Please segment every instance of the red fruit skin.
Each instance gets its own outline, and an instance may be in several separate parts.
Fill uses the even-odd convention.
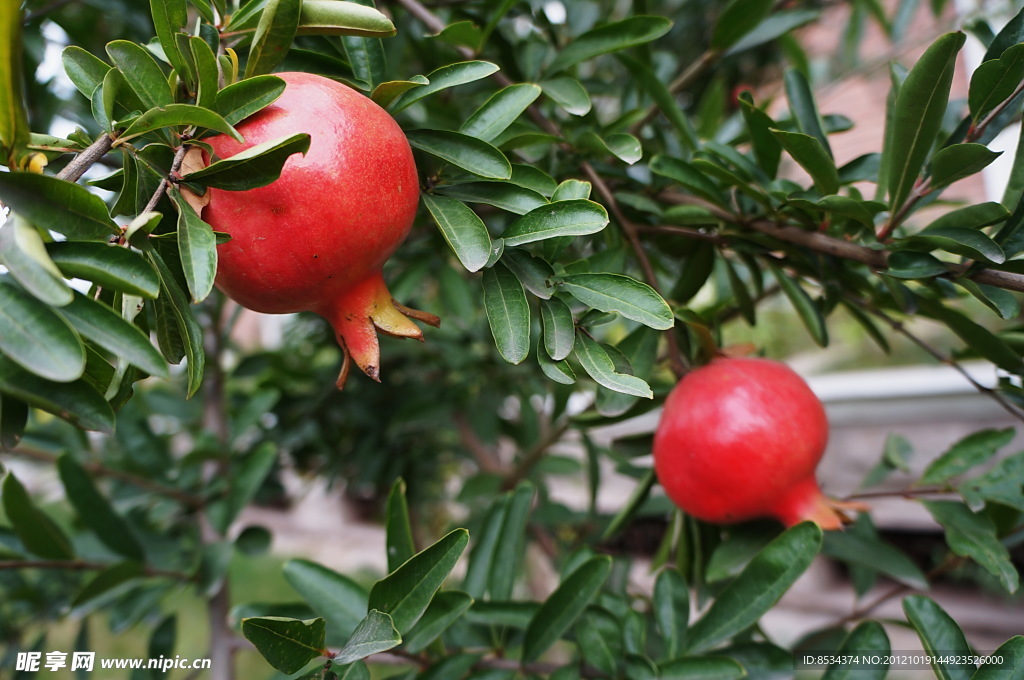
[[[814,474],[828,441],[828,423],[823,406],[804,381],[786,365],[770,360],[754,358],[720,358],[687,374],[668,396],[654,440],[654,459],[657,475],[669,498],[684,511],[700,519],[716,523],[729,523],[771,515],[789,526],[808,518],[826,528],[838,528],[841,523],[817,485]]]
[[[208,140],[219,158],[228,158],[252,146],[300,132],[311,134],[309,153],[290,156],[279,179],[267,186],[240,192],[213,189],[202,217],[216,229],[228,232],[232,240],[219,246],[218,287],[243,306],[264,313],[314,311],[329,316],[329,307],[352,285],[377,272],[407,235],[416,213],[419,196],[418,178],[411,150],[402,129],[387,112],[357,91],[329,79],[305,73],[280,73],[287,86],[278,100],[236,126],[245,139],[244,145],[223,134]]]

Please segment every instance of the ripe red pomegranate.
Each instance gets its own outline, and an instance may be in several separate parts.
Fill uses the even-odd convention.
[[[766,516],[776,517],[788,526],[810,519],[825,529],[839,528],[842,522],[835,503],[821,493],[814,472],[824,452],[828,436],[828,424],[822,404],[798,374],[782,363],[759,358],[720,358],[687,374],[669,394],[654,440],[654,459],[657,475],[669,498],[681,509],[705,522],[728,523]]]
[[[303,73],[280,73],[287,86],[277,101],[235,126],[245,139],[244,145],[223,134],[206,140],[220,158],[228,158],[252,146],[303,131],[312,137],[307,155],[294,154],[286,161],[279,179],[264,187],[238,192],[212,189],[202,217],[217,230],[231,234],[231,240],[218,247],[217,286],[239,304],[262,313],[316,312],[331,323],[345,356],[337,387],[343,387],[351,362],[379,382],[380,355],[376,329],[393,336],[423,339],[421,330],[407,316],[437,326],[437,317],[403,307],[392,299],[381,274],[382,266],[407,236],[417,209],[420,188],[412,153],[403,131],[384,109],[349,87],[320,76]]]

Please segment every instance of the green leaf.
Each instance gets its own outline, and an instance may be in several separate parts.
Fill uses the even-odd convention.
[[[448,25],[435,36],[439,40],[458,47],[467,47],[476,52],[479,48],[483,38],[483,34],[479,26],[472,21],[466,20],[464,21],[457,21]]]
[[[326,619],[333,634],[348,637],[366,615],[368,608],[368,595],[360,585],[348,577],[311,561],[300,559],[292,559],[285,563],[283,573],[285,579],[315,611]]]
[[[200,386],[204,370],[205,358],[202,329],[197,322],[187,297],[164,260],[155,249],[149,248],[147,253],[156,268],[161,284],[161,294],[158,299],[163,306],[158,321],[158,331],[161,315],[167,321],[172,321],[179,336],[184,340],[183,349],[187,358],[188,396],[194,395]],[[165,359],[168,353],[164,350]],[[162,342],[161,349],[165,349]]]
[[[263,75],[245,79],[227,86],[217,93],[215,109],[229,124],[234,125],[274,102],[283,92],[285,88],[285,82],[280,77],[272,75]]]
[[[374,7],[343,0],[303,0],[301,4],[301,12],[297,31],[298,35],[339,35],[377,38],[394,36],[397,30],[391,20]]]
[[[255,32],[245,71],[245,78],[268,73],[284,60],[297,32],[300,20],[302,0],[267,0]]]
[[[772,130],[777,126],[776,122],[764,111],[756,107],[749,92],[743,92],[738,99],[741,111],[750,134],[753,151],[759,165],[770,178],[774,178],[777,174],[782,148],[780,141],[772,134]]]
[[[175,35],[181,33],[188,21],[188,10],[185,0],[150,0],[150,10],[157,38],[169,63],[182,78],[187,72],[185,65],[185,59],[179,51]]]
[[[501,534],[511,497],[508,492],[495,498],[482,517],[481,527],[474,535],[474,544],[470,553],[468,566],[462,584],[463,589],[471,596],[478,599],[485,595],[490,586],[490,579],[495,556],[495,549],[501,538]]]
[[[805,521],[789,529],[774,539],[752,559],[739,576],[721,591],[704,616],[691,627],[685,646],[689,653],[704,651],[750,627],[779,600],[806,569],[817,554],[822,545],[822,533],[818,525]]]
[[[325,634],[325,621],[320,618],[303,621],[279,617],[252,617],[241,620],[241,629],[244,637],[250,641],[269,664],[281,672],[288,674],[295,674],[314,658],[327,655],[324,648]]]
[[[28,117],[23,99],[23,82],[21,26],[24,20],[20,3],[14,2],[5,2],[0,7],[0,152],[6,151],[5,157],[0,157],[0,161],[13,166],[19,154],[29,142],[30,136]]]
[[[87,606],[97,601],[102,596],[112,594],[116,589],[123,592],[145,574],[139,562],[131,561],[124,561],[115,564],[99,572],[85,584],[77,593],[71,605],[76,614],[86,613],[95,607]]]
[[[952,501],[925,501],[921,501],[939,524],[944,528],[946,541],[952,551],[958,555],[972,559],[999,579],[1003,587],[1010,593],[1015,593],[1019,585],[1019,575],[1010,558],[1008,550],[999,540],[994,523],[987,515],[974,513],[964,504]],[[960,649],[952,647],[942,647],[943,650]]]
[[[586,131],[579,137],[578,146],[591,149],[600,154],[610,154],[631,165],[639,161],[642,157],[642,148],[638,139],[629,133],[612,133],[602,137],[591,131]]]
[[[698,148],[699,144],[695,130],[673,94],[662,80],[658,78],[647,64],[625,53],[620,53],[615,56],[623,63],[633,77],[655,102],[657,106],[673,126],[681,142],[691,150]],[[589,112],[589,96],[587,100]]]
[[[37,508],[24,487],[13,474],[8,473],[0,487],[3,505],[7,520],[26,549],[33,554],[46,559],[59,560],[72,560],[75,555],[72,547],[65,534],[50,517]]]
[[[933,229],[942,229],[954,227],[978,229],[1004,221],[1009,217],[1009,213],[1004,206],[995,202],[986,202],[969,206],[948,212],[931,222],[923,231],[927,232]]]
[[[726,57],[754,48],[781,38],[794,29],[815,21],[821,16],[821,11],[814,9],[799,9],[791,11],[777,12],[766,18],[753,30],[748,33],[725,52]]]
[[[112,235],[119,235],[120,231],[109,215],[103,200],[80,185],[58,179],[52,176],[25,172],[0,172],[0,199],[15,212],[32,224],[63,234],[73,240],[105,240]]]
[[[946,658],[955,661],[972,655],[972,651],[957,623],[931,599],[921,595],[910,595],[903,600],[903,608],[909,622],[917,632],[923,644],[924,652],[936,661],[931,666],[939,680],[969,680],[974,670],[974,666],[965,662],[948,664],[940,660]]]
[[[538,346],[537,360],[543,374],[548,378],[556,383],[568,385],[575,384],[576,380],[575,373],[567,361],[563,360],[558,361],[552,360],[542,348]]]
[[[224,133],[240,142],[244,141],[240,133],[220,115],[208,109],[190,104],[173,103],[165,106],[150,109],[134,120],[119,136],[120,141],[131,139],[164,127],[193,126]]]
[[[497,600],[509,600],[512,596],[515,583],[521,572],[525,551],[526,534],[529,516],[535,493],[535,487],[530,483],[525,481],[520,483],[512,493],[504,517],[499,540],[494,549],[494,559],[490,572],[490,584],[489,589],[491,598]]]
[[[68,499],[74,507],[80,520],[93,531],[102,543],[119,555],[141,562],[145,560],[145,553],[129,523],[115,511],[109,500],[99,491],[89,474],[68,452],[58,457],[57,466]]]
[[[25,222],[16,215],[12,215],[0,229],[0,262],[26,291],[45,304],[57,307],[68,304],[73,297],[73,292],[64,279],[62,274],[47,252],[44,241],[38,230]]]
[[[562,200],[536,208],[512,223],[501,236],[508,247],[556,237],[588,235],[602,231],[609,223],[608,213],[603,206],[585,199]]]
[[[342,649],[338,651],[332,659],[334,664],[346,665],[380,652],[386,651],[400,644],[403,640],[394,626],[391,616],[376,610],[370,610],[367,615],[358,625]]]
[[[110,405],[94,387],[82,379],[71,382],[53,382],[39,377],[17,367],[12,361],[0,354],[0,391],[17,398],[34,407],[47,411],[83,429],[110,433],[114,428],[114,414]]]
[[[220,74],[216,56],[208,43],[202,38],[193,36],[188,39],[189,53],[195,62],[198,80],[196,101],[197,105],[206,108],[213,108],[216,103]]]
[[[522,83],[508,86],[493,95],[476,110],[462,125],[460,129],[462,133],[489,142],[494,139],[514,122],[541,94],[541,87],[531,83]]]
[[[583,116],[590,112],[592,105],[589,93],[577,79],[570,76],[562,75],[541,82],[540,86],[544,94],[559,106],[572,115]]]
[[[724,50],[732,46],[766,19],[770,13],[774,3],[770,0],[732,0],[722,11],[716,22],[711,35],[710,48],[717,50]]]
[[[653,398],[653,393],[647,382],[640,378],[618,372],[613,361],[606,350],[595,340],[580,329],[574,344],[574,354],[588,375],[600,385],[616,392],[651,399]]]
[[[215,161],[205,168],[185,175],[181,178],[186,182],[194,182],[204,186],[233,191],[242,191],[267,185],[278,179],[285,163],[293,154],[300,153],[304,155],[310,147],[310,136],[305,133],[298,133],[291,136],[258,144],[228,158]]]
[[[957,32],[943,35],[931,45],[914,66],[901,86],[895,102],[890,146],[886,150],[884,162],[887,166],[890,211],[894,211],[904,204],[914,185],[940,129],[948,101],[956,57],[965,40],[965,34]]]
[[[820,347],[828,346],[828,336],[824,318],[819,308],[795,279],[791,278],[775,265],[770,265],[773,275],[780,287],[795,309],[814,340]]]
[[[47,244],[48,253],[56,265],[66,276],[92,281],[101,286],[119,292],[151,299],[156,298],[159,292],[159,278],[153,267],[137,252],[109,243],[61,241]]]
[[[568,306],[557,297],[541,302],[540,308],[544,347],[547,354],[553,361],[560,361],[568,357],[572,351],[575,341],[575,325],[572,313]]]
[[[653,288],[630,277],[618,274],[603,273],[589,274],[565,275],[558,284],[581,302],[593,308],[606,312],[616,312],[627,318],[638,322],[658,330],[668,330],[674,326],[674,317],[670,307]]]
[[[393,572],[416,553],[413,538],[408,505],[406,499],[406,484],[400,477],[393,484],[387,498],[385,513],[385,517],[388,571]]]
[[[179,211],[177,226],[177,240],[180,258],[190,294],[193,302],[199,302],[206,298],[212,290],[217,270],[217,260],[216,237],[210,225],[204,222],[176,188],[168,189],[168,194]]]
[[[920,307],[930,316],[944,323],[972,349],[1004,370],[1019,374],[1024,370],[1024,363],[1018,353],[1003,340],[984,327],[978,324],[960,312],[945,307],[939,303],[925,298],[919,298]]]
[[[1005,261],[1005,254],[998,244],[982,232],[966,227],[930,227],[899,244],[914,248],[937,248],[973,259],[991,262],[998,264]]]
[[[664,17],[650,16],[634,16],[624,20],[604,25],[586,32],[571,42],[557,54],[547,70],[550,75],[564,70],[580,62],[602,54],[623,50],[650,42],[666,34],[672,28],[672,22]]]
[[[883,627],[877,621],[864,621],[851,631],[844,639],[834,656],[859,658],[854,668],[850,668],[850,664],[832,663],[821,680],[884,680],[889,670],[889,664],[886,659],[890,654],[891,650],[889,639]]]
[[[930,163],[931,175],[931,189],[937,189],[979,172],[993,162],[1003,152],[990,150],[985,145],[972,143],[952,144],[940,150],[933,156]]]
[[[940,456],[929,464],[918,481],[922,485],[935,485],[944,483],[974,467],[989,461],[1000,449],[1010,443],[1016,434],[1014,428],[981,430],[968,435],[956,443]]]
[[[62,62],[66,73],[79,92],[86,97],[90,97],[103,81],[106,74],[111,68],[106,62],[80,47],[73,45],[62,50]]]
[[[530,327],[530,308],[522,285],[513,273],[500,263],[483,271],[484,306],[491,332],[500,355],[509,363],[517,364],[525,360],[529,353]]]
[[[64,383],[73,381],[82,376],[85,366],[85,351],[79,338],[66,322],[51,309],[15,286],[4,282],[0,282],[0,351],[23,368],[47,380]]]
[[[531,255],[524,250],[516,248],[508,248],[503,252],[502,261],[516,276],[527,291],[544,300],[549,300],[555,291],[551,281],[554,277],[554,272],[550,265],[542,258]]]
[[[739,680],[747,675],[746,671],[740,663],[734,660],[723,656],[708,655],[696,657],[682,657],[663,664],[659,667],[658,680]]]
[[[957,491],[962,494],[966,502],[974,509],[980,509],[989,501],[1012,507],[1024,512],[1024,494],[1021,489],[1024,485],[1024,451],[1002,459],[986,472],[963,482],[957,487]]]
[[[416,654],[423,650],[461,617],[470,607],[473,603],[473,598],[466,593],[458,591],[443,591],[436,594],[421,618],[405,637],[404,645],[406,650],[411,653]]]
[[[1003,659],[1003,663],[981,665],[971,677],[971,680],[1020,680],[1021,661],[1024,660],[1024,636],[1018,635],[1009,639],[993,652],[991,656]]]
[[[429,82],[426,77],[420,75],[416,75],[407,80],[382,82],[373,88],[371,98],[375,103],[384,108],[387,108],[401,95],[410,90],[429,84]]]
[[[508,180],[511,176],[511,165],[502,152],[485,141],[460,133],[441,130],[415,130],[407,133],[410,144],[414,147],[476,175],[486,178]]]
[[[984,284],[978,284],[969,279],[959,278],[954,282],[965,289],[973,296],[996,312],[1002,319],[1013,319],[1021,314],[1021,306],[1014,294],[1007,290]]]
[[[611,573],[612,561],[609,556],[595,556],[586,561],[570,574],[541,606],[532,617],[527,627],[523,644],[523,661],[527,662],[535,660],[564,634],[597,594]]]
[[[690,607],[689,589],[681,572],[674,568],[664,568],[658,575],[655,581],[653,593],[653,601],[654,616],[665,644],[665,657],[670,659],[678,657],[682,650],[682,643],[688,627]]]
[[[340,38],[355,77],[364,84],[366,90],[372,91],[384,80],[387,68],[386,57],[381,39],[352,36]],[[372,0],[358,0],[360,4],[371,7],[375,4]]]
[[[152,55],[140,45],[126,40],[116,40],[107,44],[106,51],[114,66],[118,68],[127,84],[147,109],[162,107],[172,104],[174,100],[166,75]]]
[[[786,93],[797,130],[816,139],[833,165],[832,151],[825,133],[823,122],[814,99],[814,95],[809,82],[802,72],[797,69],[788,69],[784,75]]]
[[[58,310],[58,314],[62,317],[82,336],[109,352],[115,357],[139,368],[152,375],[167,378],[169,375],[166,363],[158,351],[154,348],[149,339],[139,328],[124,320],[121,315],[106,305],[76,291],[72,302]]]
[[[1016,89],[1024,79],[1024,44],[1016,44],[1006,50],[1000,57],[981,64],[971,76],[968,100],[970,114],[975,125],[988,113],[1014,94]]]
[[[236,517],[253,499],[272,469],[277,459],[278,450],[274,442],[266,440],[259,444],[238,463],[232,464],[228,490],[223,514],[211,518],[217,527],[225,532]]]
[[[595,606],[590,606],[576,623],[574,633],[581,657],[586,659],[587,666],[592,666],[604,675],[611,677],[615,675],[617,660],[622,654],[621,643],[617,644],[619,635],[616,618],[605,609]]]
[[[15,448],[24,435],[29,413],[28,405],[22,400],[0,393],[0,449],[7,450]],[[0,464],[0,474],[4,474],[4,468]]]
[[[897,251],[892,253],[888,259],[888,269],[886,273],[890,276],[902,279],[911,279],[926,278],[943,275],[949,272],[948,266],[933,256],[924,253],[907,251]]]
[[[772,130],[772,132],[792,158],[810,174],[819,192],[825,195],[837,194],[840,185],[839,174],[832,157],[816,138],[803,133]]]
[[[909,557],[895,547],[878,539],[873,539],[848,531],[846,532],[828,532],[824,537],[822,553],[851,564],[860,566],[882,573],[896,581],[915,589],[928,589],[928,579]]]
[[[722,196],[722,191],[714,182],[688,162],[667,156],[659,155],[651,159],[650,168],[653,173],[666,177],[682,185],[697,196],[703,198],[716,205],[726,207],[726,202]]]
[[[493,206],[515,214],[522,215],[547,204],[547,199],[535,190],[502,181],[477,181],[436,187],[434,191],[455,199],[470,203],[480,203]]]
[[[452,198],[424,193],[421,197],[449,246],[466,269],[471,272],[478,271],[488,263],[492,248],[492,242],[486,226],[473,210],[461,202]]]
[[[482,79],[498,71],[499,67],[492,63],[484,61],[467,61],[448,65],[431,72],[427,76],[429,84],[410,90],[394,101],[391,108],[392,112],[398,112],[423,98],[445,89]]]
[[[468,543],[469,535],[465,529],[457,529],[442,537],[438,542],[417,554],[396,570],[373,586],[369,596],[369,607],[390,614],[398,631],[403,632],[410,630],[423,614],[435,593],[448,577]]]

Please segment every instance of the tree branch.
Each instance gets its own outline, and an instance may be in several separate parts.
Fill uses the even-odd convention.
[[[91,166],[97,162],[112,148],[113,140],[108,134],[103,133],[88,147],[83,150],[56,175],[56,178],[72,182],[77,182]]]
[[[0,570],[29,569],[57,569],[67,571],[78,571],[105,570],[118,563],[106,563],[81,560],[6,560],[0,562]],[[181,581],[190,582],[195,581],[195,576],[182,572],[154,568],[147,565],[142,565],[144,576],[167,578]]]

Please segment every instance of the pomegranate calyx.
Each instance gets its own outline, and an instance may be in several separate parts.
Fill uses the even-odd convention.
[[[811,478],[793,488],[776,506],[773,514],[788,527],[807,521],[812,521],[824,530],[835,530],[842,529],[844,525],[853,521],[843,510],[861,509],[842,506],[847,505],[828,497],[822,493],[815,479]]]

